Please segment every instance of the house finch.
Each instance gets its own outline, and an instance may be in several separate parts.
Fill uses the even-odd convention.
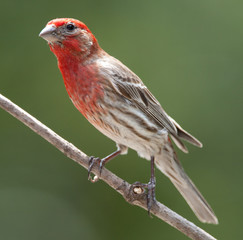
[[[99,45],[95,37],[83,22],[69,18],[61,18],[50,21],[39,35],[48,42],[51,50],[56,56],[58,60],[58,65],[63,77],[66,89],[74,105],[87,119],[90,123],[106,136],[116,142],[118,150],[103,159],[91,158],[89,173],[94,163],[99,161],[101,170],[104,163],[121,154],[126,154],[129,148],[137,151],[138,155],[148,160],[151,160],[151,177],[149,183],[145,185],[148,192],[148,209],[150,210],[152,204],[155,199],[155,186],[154,165],[169,178],[185,199],[196,215],[203,222],[218,224],[218,220],[213,211],[196,187],[186,174],[173,148],[170,138],[174,141],[178,148],[184,152],[188,152],[186,147],[182,141],[184,140],[198,147],[202,147],[202,145],[197,139],[181,128],[163,109],[160,104],[143,83],[140,78],[118,60],[106,53]]]

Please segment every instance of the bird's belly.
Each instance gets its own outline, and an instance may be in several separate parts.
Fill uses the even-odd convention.
[[[136,151],[138,155],[149,160],[153,154],[154,155],[159,154],[163,145],[168,138],[168,133],[166,130],[157,128],[157,127],[150,123],[148,119],[147,119],[139,113],[139,115],[135,110],[132,115],[128,116],[120,113],[122,112],[113,109],[112,113],[103,114],[98,118],[88,117],[88,119],[98,130],[118,144],[124,145]],[[139,120],[140,117],[143,117],[143,121]]]

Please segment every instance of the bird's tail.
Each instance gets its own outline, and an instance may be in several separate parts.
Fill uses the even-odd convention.
[[[181,194],[187,202],[193,211],[200,221],[207,223],[218,224],[218,220],[209,204],[207,202],[202,195],[188,176],[185,177],[183,185],[182,185],[173,179],[170,178],[170,179],[177,189]]]
[[[161,171],[171,180],[174,185],[184,198],[193,211],[200,221],[207,223],[218,224],[218,220],[209,204],[207,202],[199,191],[194,184],[187,175],[184,170],[176,156],[176,155],[171,145],[172,151],[168,151],[168,148],[165,149],[163,156],[159,156],[155,157],[155,162],[157,167]]]

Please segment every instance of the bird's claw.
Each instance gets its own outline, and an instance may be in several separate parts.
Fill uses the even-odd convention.
[[[104,160],[97,157],[91,156],[89,159],[88,177],[88,181],[89,180],[94,183],[95,181],[96,183],[99,179],[99,178],[101,175],[105,160],[104,162]],[[99,176],[95,175],[94,175],[93,179],[91,176],[91,172],[95,164],[100,164],[98,165],[99,169]]]
[[[151,216],[151,214],[150,212],[153,204],[156,200],[155,195],[155,179],[150,179],[149,183],[144,183],[136,182],[132,184],[132,186],[133,192],[140,195],[141,194],[146,194],[147,202],[147,207],[149,216]]]
[[[155,195],[155,178],[151,178],[148,184],[147,185],[147,203],[148,213],[151,218],[151,211],[150,213],[152,205],[156,200]]]

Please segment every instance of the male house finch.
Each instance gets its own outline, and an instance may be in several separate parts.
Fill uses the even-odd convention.
[[[188,152],[186,147],[181,140],[185,140],[201,148],[202,144],[195,138],[180,127],[163,109],[160,104],[143,83],[140,78],[118,60],[106,53],[99,45],[95,37],[83,22],[69,18],[61,18],[50,21],[39,35],[48,42],[51,50],[56,56],[58,60],[58,65],[63,77],[66,89],[74,105],[87,119],[90,123],[105,135],[117,143],[117,151],[102,159],[98,159],[91,158],[89,173],[95,161],[99,161],[101,170],[105,162],[110,160],[120,154],[126,154],[129,148],[133,149],[137,152],[139,156],[151,161],[151,177],[149,182],[146,186],[148,190],[148,209],[150,210],[152,203],[155,198],[155,188],[154,165],[169,178],[185,199],[196,215],[203,222],[218,224],[218,220],[213,211],[196,187],[186,174],[173,148],[170,138],[174,141],[178,148],[184,152]]]

